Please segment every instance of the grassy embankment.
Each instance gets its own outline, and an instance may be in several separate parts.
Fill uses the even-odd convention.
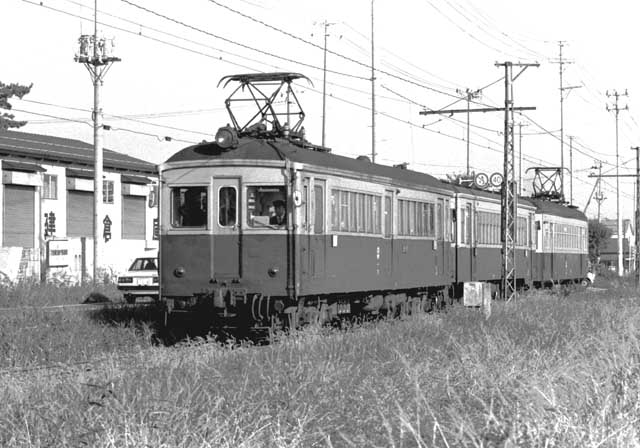
[[[307,447],[378,446],[382,447],[509,446],[603,447],[640,446],[640,305],[627,288],[612,292],[576,294],[568,297],[536,293],[517,303],[496,304],[488,321],[478,311],[457,308],[449,312],[366,325],[346,331],[312,328],[265,347],[231,347],[202,341],[171,347],[152,346],[150,328],[141,322],[149,316],[130,314],[131,322],[121,315],[35,315],[29,328],[24,316],[5,317],[0,324],[0,446],[26,446]],[[32,367],[59,362],[62,368],[39,370]],[[75,364],[90,359],[98,360],[89,364]]]

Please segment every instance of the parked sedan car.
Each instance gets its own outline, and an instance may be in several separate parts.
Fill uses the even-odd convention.
[[[118,289],[122,292],[125,299],[128,303],[134,303],[138,297],[144,297],[148,296],[157,300],[159,292],[158,271],[158,263],[156,257],[141,257],[136,258],[128,270],[122,276],[118,276]]]

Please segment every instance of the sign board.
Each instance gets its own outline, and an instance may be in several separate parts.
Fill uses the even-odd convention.
[[[493,187],[501,187],[503,182],[503,176],[501,173],[495,172],[497,173],[493,173],[490,177],[490,182]]]
[[[486,188],[489,184],[489,180],[488,176],[484,173],[478,173],[474,178],[473,182],[476,187],[482,189]]]
[[[111,228],[112,222],[107,214],[103,220],[104,227],[103,234],[103,235],[105,242],[108,242],[111,238]]]
[[[69,265],[69,244],[68,240],[49,240],[47,243],[47,255],[48,267],[64,267]]]

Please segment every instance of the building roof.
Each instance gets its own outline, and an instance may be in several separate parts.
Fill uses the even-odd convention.
[[[93,145],[78,140],[6,130],[0,130],[0,158],[7,157],[17,158],[50,163],[62,163],[76,167],[93,168],[94,160]],[[130,156],[107,149],[103,150],[103,168],[110,170],[135,173],[143,173],[147,175],[157,175],[157,165]]]
[[[410,184],[435,188],[453,193],[454,189],[451,185],[442,182],[430,175],[416,171],[372,163],[367,160],[361,160],[300,147],[283,139],[276,139],[272,140],[246,137],[240,137],[238,146],[234,149],[226,151],[222,149],[214,142],[205,142],[185,148],[168,159],[167,163],[186,161],[227,160],[281,160],[288,159],[295,162],[354,172],[358,174],[385,177]]]

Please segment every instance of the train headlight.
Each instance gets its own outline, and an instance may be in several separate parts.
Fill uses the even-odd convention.
[[[227,126],[219,128],[215,136],[215,140],[217,145],[224,150],[227,150],[238,147],[238,138],[236,130],[230,126]]]
[[[279,270],[280,269],[276,267],[272,267],[268,269],[268,275],[273,278],[274,277],[278,274]]]
[[[174,275],[179,278],[183,277],[185,273],[185,268],[181,266],[174,268]]]

